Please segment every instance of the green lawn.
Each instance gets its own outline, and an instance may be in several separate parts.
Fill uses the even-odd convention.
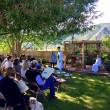
[[[37,100],[42,102],[45,110],[110,110],[110,82],[106,77],[100,76],[89,76],[77,74],[73,74],[73,77],[71,78],[67,78],[67,82],[61,87],[59,93],[57,94],[56,92],[56,96],[59,98],[56,100],[49,100],[49,103],[46,103],[41,97]],[[49,97],[49,91],[48,91],[44,93],[47,95],[45,96]]]

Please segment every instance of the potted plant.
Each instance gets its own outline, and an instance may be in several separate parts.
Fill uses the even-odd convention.
[[[76,60],[75,67],[75,71],[78,71],[82,70],[82,63],[81,63],[77,61]]]

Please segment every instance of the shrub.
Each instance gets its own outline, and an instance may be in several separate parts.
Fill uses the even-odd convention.
[[[76,60],[75,66],[82,66],[82,63],[81,63],[77,61]]]
[[[42,63],[44,64],[48,62],[44,59],[42,59]]]
[[[95,59],[93,58],[87,58],[87,60],[86,64],[89,65],[93,65],[95,63]]]
[[[68,59],[67,62],[69,64],[71,64],[71,59]]]
[[[108,58],[108,54],[102,54],[101,57],[101,59],[107,59]]]
[[[110,59],[108,60],[107,58],[105,61],[105,67],[108,72],[110,72]]]

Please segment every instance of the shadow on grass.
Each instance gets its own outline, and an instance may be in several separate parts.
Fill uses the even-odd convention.
[[[52,100],[47,103],[43,100],[40,99],[42,98],[37,99],[43,103],[45,110],[110,110],[110,96],[109,98],[110,90],[110,82],[106,77],[100,76],[88,76],[84,75],[74,74],[72,78],[68,78],[66,84],[65,82],[64,86],[62,85],[58,94],[55,95],[59,98],[56,100]],[[47,95],[45,96],[49,97],[49,91],[48,91],[44,93]]]

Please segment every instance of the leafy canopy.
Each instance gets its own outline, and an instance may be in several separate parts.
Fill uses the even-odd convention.
[[[96,5],[94,4],[99,0],[0,0],[0,35],[4,35],[0,38],[1,41],[6,41],[6,42],[14,47],[15,43],[18,47],[22,48],[23,47],[21,45],[25,42],[37,43],[38,45],[44,43],[54,43],[63,39],[64,39],[64,35],[71,34],[75,34],[79,33],[84,32],[90,28],[92,24],[92,20],[97,18],[98,16],[97,12],[95,9]],[[19,49],[18,53],[19,53],[21,49]]]
[[[43,37],[46,35],[50,35],[52,34],[57,35],[62,35],[62,34],[84,31],[89,27],[92,19],[96,17],[95,5],[94,5],[97,0],[1,0],[0,5],[1,9],[0,10],[0,22],[0,30],[2,30],[2,32],[13,33],[21,32],[21,30],[24,30],[24,32],[31,32],[33,31],[38,33],[36,34],[42,35],[43,33]]]

